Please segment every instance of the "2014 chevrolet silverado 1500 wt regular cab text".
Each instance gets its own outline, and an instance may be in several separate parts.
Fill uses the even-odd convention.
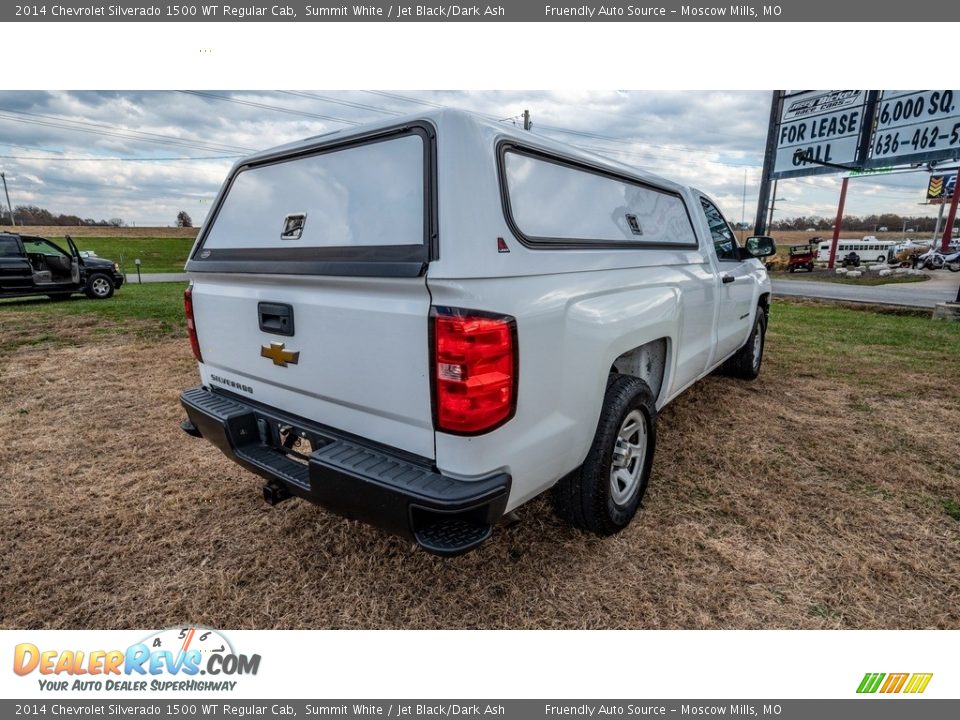
[[[203,384],[182,393],[185,431],[210,441],[235,461],[265,478],[264,497],[272,504],[297,495],[344,515],[413,537],[425,550],[450,556],[483,543],[502,515],[551,488],[558,511],[576,527],[607,535],[628,525],[644,494],[653,460],[657,412],[683,390],[718,367],[749,380],[760,371],[771,287],[760,258],[775,251],[770,238],[750,238],[742,248],[714,202],[698,191],[550,140],[456,111],[442,111],[312,138],[247,157],[232,169],[189,257],[185,302],[190,338]]]

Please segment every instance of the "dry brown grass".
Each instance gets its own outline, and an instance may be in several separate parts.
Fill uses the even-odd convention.
[[[154,227],[116,227],[94,226],[18,226],[14,228],[7,226],[0,229],[31,235],[46,237],[61,237],[68,235],[77,238],[82,237],[117,238],[195,238],[200,228]]]
[[[491,541],[473,553],[451,560],[438,559],[367,526],[341,519],[298,499],[270,509],[259,497],[260,481],[204,443],[180,433],[179,390],[196,382],[195,366],[184,339],[145,341],[121,333],[77,345],[26,345],[0,358],[0,462],[5,491],[0,496],[0,626],[7,628],[159,628],[186,621],[230,628],[960,628],[960,523],[944,512],[939,498],[959,498],[956,438],[936,430],[960,426],[958,395],[922,373],[898,366],[895,385],[911,391],[892,395],[848,377],[818,373],[793,356],[787,336],[771,334],[764,374],[755,384],[709,377],[663,412],[653,479],[641,513],[624,533],[604,540],[562,526],[542,499],[519,509],[520,523],[498,529]],[[54,334],[69,327],[52,319]],[[6,315],[0,310],[0,344]]]

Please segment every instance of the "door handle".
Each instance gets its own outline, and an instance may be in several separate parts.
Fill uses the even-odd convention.
[[[287,304],[259,302],[258,306],[259,326],[261,331],[277,335],[294,336],[294,318],[292,306]]]
[[[733,276],[727,274],[723,274],[721,278],[723,284],[727,284],[735,282],[736,278]]]

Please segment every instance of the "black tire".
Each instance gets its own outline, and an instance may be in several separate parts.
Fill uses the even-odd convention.
[[[604,536],[612,535],[626,527],[637,512],[647,487],[655,449],[657,416],[654,397],[648,385],[641,379],[625,375],[614,375],[608,384],[603,403],[598,427],[588,455],[581,468],[562,479],[553,489],[553,503],[557,514],[575,527]],[[618,447],[621,431],[629,431],[632,426],[628,423],[642,423],[643,435],[631,433],[628,437],[637,437],[636,445],[645,448],[642,456],[634,455],[619,469],[636,473],[627,486],[614,476],[614,452]],[[617,460],[624,463],[622,447]]]
[[[87,296],[92,299],[107,299],[113,296],[115,286],[114,281],[109,275],[102,273],[92,273],[87,279],[84,291]]]
[[[758,307],[753,328],[744,346],[725,363],[723,367],[724,373],[730,376],[746,380],[752,380],[759,377],[765,344],[765,334],[767,323],[766,311]]]

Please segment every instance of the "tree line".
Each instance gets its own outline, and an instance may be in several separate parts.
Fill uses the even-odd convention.
[[[47,209],[32,205],[19,205],[14,207],[14,216],[17,225],[32,226],[90,226],[113,227],[124,227],[128,224],[122,219],[118,217],[107,219],[82,218],[76,215],[68,214],[56,214]],[[180,210],[176,216],[176,227],[193,227],[193,220],[186,211]],[[9,212],[0,205],[0,226],[8,226],[12,225]]]
[[[842,230],[873,232],[881,231],[900,232],[906,228],[918,232],[932,232],[936,225],[936,218],[924,216],[905,216],[889,213],[860,216],[844,215],[842,222]],[[812,228],[817,231],[827,231],[833,229],[835,217],[828,218],[817,216],[799,216],[774,220],[771,230],[807,230]]]
[[[14,216],[18,225],[61,226],[88,226],[121,227],[127,225],[122,218],[101,219],[97,220],[93,218],[82,218],[76,215],[54,213],[45,208],[32,205],[19,205],[14,207]],[[0,218],[0,225],[11,226],[11,220],[8,212],[3,212]]]

